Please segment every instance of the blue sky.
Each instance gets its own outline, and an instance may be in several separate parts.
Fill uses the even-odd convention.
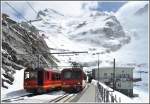
[[[122,6],[127,2],[101,2],[100,1],[98,10],[103,11],[111,12],[111,11],[115,12]]]
[[[111,11],[114,12],[118,12],[116,11],[126,3],[128,2],[123,1],[125,2],[116,2],[118,1],[115,2],[111,1],[107,2],[109,1],[102,2],[104,1],[101,1],[97,2],[97,3],[94,8],[94,4],[91,8],[89,5],[90,4],[84,4],[82,7],[83,9],[87,7],[88,6],[90,10],[104,11],[111,12]]]

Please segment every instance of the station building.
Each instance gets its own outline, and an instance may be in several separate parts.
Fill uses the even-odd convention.
[[[115,69],[112,67],[100,67],[98,72],[98,68],[94,68],[92,71],[92,75],[94,79],[95,78],[97,80],[101,81],[101,82],[106,84],[108,86],[115,89],[116,90],[123,93],[124,94],[129,96],[133,96],[133,69],[135,68],[131,67],[116,67]],[[98,73],[99,71],[99,75]]]

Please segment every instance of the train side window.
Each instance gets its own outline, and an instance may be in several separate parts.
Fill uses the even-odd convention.
[[[60,74],[58,74],[58,80],[60,80]]]
[[[60,77],[58,73],[55,74],[55,79],[58,80],[60,79]]]
[[[52,80],[55,80],[55,75],[56,74],[52,73]]]
[[[55,77],[57,81],[58,79],[58,74],[56,72]]]
[[[49,72],[47,72],[47,80],[49,80]]]
[[[60,80],[60,74],[58,74],[58,80]]]
[[[104,78],[107,78],[107,73],[104,73]]]
[[[57,81],[57,73],[55,73],[55,78]]]

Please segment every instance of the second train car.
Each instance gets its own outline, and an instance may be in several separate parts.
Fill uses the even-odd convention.
[[[62,70],[61,73],[62,86],[62,90],[66,92],[78,92],[83,91],[81,90],[85,87],[86,83],[86,75],[81,68],[66,68]]]

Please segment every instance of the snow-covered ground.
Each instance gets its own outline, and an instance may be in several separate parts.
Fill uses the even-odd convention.
[[[27,92],[23,90],[23,84],[24,80],[23,82],[24,76],[24,69],[20,70],[21,71],[16,70],[15,76],[14,74],[15,79],[13,83],[13,85],[9,85],[8,89],[6,89],[2,87],[1,88],[1,99],[6,99],[19,96],[29,94]]]
[[[12,100],[12,103],[47,103],[51,101],[51,100],[63,95],[64,95],[64,92],[62,91],[58,91],[49,93],[46,94],[38,95],[30,97],[25,96],[27,97],[23,97],[23,99],[19,100]]]

